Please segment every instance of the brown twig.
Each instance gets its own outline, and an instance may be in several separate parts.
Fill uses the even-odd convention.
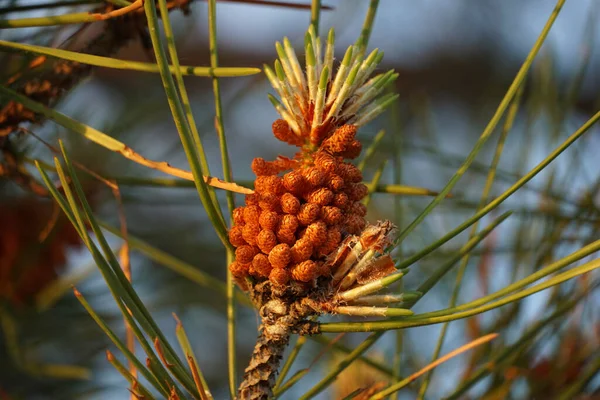
[[[194,361],[193,357],[188,354],[186,354],[187,361],[191,371],[192,371],[193,378],[197,388],[199,394],[201,398],[201,400],[207,400],[209,399],[207,395],[204,387],[200,378],[200,377],[197,372],[197,367]]]
[[[192,181],[194,180],[193,174],[188,171],[173,167],[166,162],[159,162],[146,159],[128,146],[123,145],[122,149],[114,150],[127,158],[139,164],[180,178]],[[205,176],[204,181],[210,186],[243,194],[251,194],[255,192],[251,189],[244,187],[232,182],[227,182],[215,177]],[[116,183],[101,177],[81,164],[73,163],[80,169],[101,180],[114,190]],[[26,129],[20,128],[33,136],[51,150],[54,154],[59,154],[59,150],[32,132]]]
[[[127,6],[117,9],[104,13],[94,13],[91,15],[99,21],[107,20],[113,18],[120,17],[139,9],[143,6],[143,0],[136,0],[135,2]]]

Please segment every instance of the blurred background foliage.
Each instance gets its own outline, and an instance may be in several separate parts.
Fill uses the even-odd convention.
[[[381,70],[394,69],[401,74],[395,86],[401,100],[387,113],[358,134],[366,147],[381,128],[387,132],[365,167],[367,179],[388,159],[381,184],[395,182],[439,191],[462,162],[490,118],[554,6],[553,0],[414,1],[380,0],[370,44],[386,52]],[[72,282],[120,334],[125,335],[121,318],[87,252],[63,229],[53,229],[54,235],[41,241],[44,229],[54,217],[50,200],[32,195],[26,184],[5,174],[0,184],[0,399],[100,399],[129,397],[124,380],[106,363],[104,351],[110,344],[70,292]],[[512,351],[489,367],[488,376],[473,386],[468,398],[556,398],[570,388],[566,398],[599,398],[600,326],[598,322],[598,296],[592,276],[585,276],[498,310],[450,324],[441,354],[489,332],[501,332],[499,339],[435,369],[425,398],[437,399],[449,395],[474,376],[480,366],[508,348]],[[459,296],[459,304],[490,294],[599,238],[599,207],[598,128],[594,128],[490,216],[511,210],[515,213],[472,253]],[[567,1],[527,79],[490,195],[496,197],[536,164],[600,108],[598,2],[591,0]],[[66,142],[72,158],[103,177],[117,180],[129,234],[224,282],[226,270],[225,253],[189,181],[175,188],[158,179],[166,176],[123,159],[51,122],[27,128],[54,146],[59,138]],[[187,170],[186,160],[173,123],[158,74],[97,68],[71,90],[62,94],[56,109],[120,140],[146,156]],[[225,296],[165,267],[162,261],[132,247],[131,259],[133,284],[166,333],[174,332],[173,311],[182,319],[215,398],[227,398],[227,377]],[[218,33],[220,65],[230,67],[260,67],[276,58],[274,42],[286,35],[300,48],[311,13],[306,8],[247,1],[218,1]],[[278,117],[266,98],[270,87],[263,74],[251,76],[221,79],[224,121],[235,180],[245,183],[253,179],[249,166],[254,157],[292,156],[291,149],[273,139],[269,124]],[[499,135],[497,131],[452,193],[402,244],[397,257],[404,257],[428,245],[475,212]],[[206,2],[193,1],[188,12],[171,12],[181,64],[210,66]],[[0,40],[77,49],[105,32],[107,21],[86,25],[0,30]],[[212,171],[219,171],[220,155],[214,121],[214,105],[211,79],[201,77],[184,78]],[[368,1],[323,1],[322,28],[335,27],[339,50],[353,43],[359,33]],[[369,220],[386,219],[404,227],[429,203],[426,197],[375,193],[369,205]],[[404,331],[401,375],[410,374],[430,362],[441,328],[438,324]],[[316,358],[330,361],[314,365],[302,381],[283,396],[295,400],[318,380],[341,353],[310,339],[296,363],[306,369]],[[317,398],[343,398],[355,388],[390,378],[359,364],[343,373],[332,390]],[[0,28],[3,20],[90,10],[89,4],[56,8],[22,9],[44,1],[4,0],[0,12]],[[411,290],[467,240],[466,232],[415,265],[403,284]],[[90,178],[88,188],[99,218],[118,228],[120,206],[107,186]],[[240,306],[238,324],[239,368],[244,367],[255,339],[257,316],[250,308]],[[452,272],[415,307],[417,313],[447,307],[456,278]],[[25,132],[10,138],[11,151],[49,162],[52,154],[46,146]],[[540,334],[522,347],[510,347],[550,311],[558,308],[586,290],[591,292],[582,302],[572,304],[545,325]],[[4,50],[0,55],[0,75],[4,83],[20,71],[33,75],[22,66],[33,57]],[[144,36],[136,36],[113,55],[124,60],[154,61]],[[392,364],[397,335],[389,331],[370,351],[370,357]],[[345,334],[337,343],[351,348],[365,339],[365,334]],[[399,398],[416,398],[422,382],[418,379]],[[113,237],[116,250],[121,242]]]

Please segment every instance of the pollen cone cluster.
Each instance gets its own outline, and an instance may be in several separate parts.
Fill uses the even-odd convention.
[[[360,143],[355,139],[356,127],[352,125],[345,125],[339,128],[312,153],[302,152],[293,160],[283,158],[270,162],[257,157],[252,164],[252,170],[256,174],[255,193],[246,196],[246,206],[234,209],[234,224],[229,233],[230,241],[236,248],[236,260],[230,266],[231,273],[240,281],[250,276],[257,281],[270,280],[272,285],[281,286],[288,284],[291,280],[304,283],[310,283],[320,276],[330,276],[331,272],[324,262],[326,257],[336,249],[347,234],[358,234],[365,226],[366,207],[359,201],[369,192],[363,183],[360,170],[345,160],[357,157],[361,149]],[[274,136],[283,139],[294,135],[285,121],[277,120],[273,125]]]
[[[272,130],[275,138],[301,149],[293,158],[280,157],[272,162],[256,157],[252,164],[252,171],[256,174],[255,193],[246,197],[246,206],[235,209],[233,225],[229,233],[230,242],[236,249],[236,260],[228,267],[242,288],[269,280],[274,289],[297,283],[311,287],[317,278],[331,276],[333,272],[325,261],[348,235],[357,235],[364,229],[366,209],[361,202],[368,192],[359,169],[349,162],[360,155],[362,147],[356,136],[357,129],[382,112],[397,96],[393,94],[379,96],[399,75],[391,71],[370,77],[384,55],[377,48],[365,57],[362,46],[352,46],[347,50],[339,67],[334,74],[334,33],[331,29],[324,44],[311,26],[305,37],[306,64],[302,68],[288,38],[275,45],[279,58],[272,68],[265,66],[265,73],[282,101],[270,96],[271,101],[282,118],[273,123]]]
[[[236,249],[235,260],[229,267],[238,284],[248,292],[261,317],[258,339],[238,392],[238,399],[263,400],[273,398],[273,388],[280,361],[292,333],[304,335],[317,333],[314,323],[307,319],[311,316],[325,314],[365,315],[378,316],[407,315],[408,310],[386,307],[391,303],[405,302],[404,296],[379,296],[375,294],[400,278],[406,271],[396,271],[390,256],[383,251],[391,244],[392,223],[380,223],[368,227],[365,219],[366,207],[360,202],[368,193],[361,172],[351,161],[360,155],[362,147],[356,136],[357,130],[382,112],[398,95],[381,93],[399,76],[392,71],[370,77],[384,55],[376,49],[365,57],[364,45],[350,46],[334,73],[334,32],[330,31],[324,44],[312,25],[305,37],[305,67],[301,65],[289,40],[276,44],[278,58],[272,68],[265,66],[265,73],[279,97],[269,96],[281,118],[273,123],[272,130],[276,138],[300,149],[293,158],[279,156],[274,162],[255,157],[251,167],[256,176],[254,193],[246,197],[245,206],[235,209],[228,239]]]

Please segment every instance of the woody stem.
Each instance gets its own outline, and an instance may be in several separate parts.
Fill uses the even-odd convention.
[[[262,325],[260,328],[260,332],[249,364],[245,371],[244,378],[238,390],[238,400],[266,400],[273,398],[273,390],[283,353],[289,341],[290,336],[289,333],[285,335],[272,337],[264,333],[270,329]]]
[[[244,378],[238,390],[238,400],[266,400],[273,397],[273,390],[283,353],[289,342],[292,327],[297,324],[298,320],[288,314],[289,306],[280,299],[275,299],[266,303],[261,309],[262,323],[259,329],[259,335],[249,364],[245,371]]]

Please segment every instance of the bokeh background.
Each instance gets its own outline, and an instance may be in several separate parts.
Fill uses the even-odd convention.
[[[496,108],[556,3],[550,0],[423,0],[380,0],[370,44],[386,52],[381,69],[395,69],[400,75],[395,88],[401,97],[388,113],[361,130],[360,137],[367,146],[381,128],[387,133],[365,172],[368,180],[384,160],[388,160],[381,180],[440,190],[471,149]],[[588,190],[596,204],[600,137],[596,127],[498,210],[515,212],[471,259],[460,297],[462,303],[499,289],[539,267],[578,248],[600,227],[597,209],[581,214],[578,202]],[[521,106],[507,141],[491,196],[499,194],[540,161],[599,108],[600,76],[598,1],[571,0],[566,3],[528,77]],[[0,337],[0,399],[100,399],[129,397],[126,382],[107,364],[103,350],[112,346],[68,291],[45,307],[4,303],[11,320],[4,318]],[[51,122],[30,129],[54,145],[59,137],[66,141],[75,159],[103,176],[123,178],[120,188],[128,232],[224,281],[226,257],[193,187],[155,187],[126,177],[163,177],[79,138]],[[57,109],[124,142],[146,157],[187,169],[186,160],[177,135],[158,74],[98,69],[62,99]],[[227,398],[225,298],[133,250],[131,257],[134,286],[167,333],[174,333],[173,311],[183,321],[216,399]],[[219,1],[217,18],[220,65],[259,67],[276,59],[274,43],[286,35],[299,50],[311,16],[307,9]],[[226,132],[235,180],[252,181],[249,165],[254,157],[274,158],[279,154],[291,156],[295,150],[273,138],[269,125],[278,117],[265,95],[271,90],[263,74],[248,77],[221,79]],[[497,141],[497,131],[453,193],[402,245],[400,258],[434,241],[474,212]],[[86,251],[70,246],[60,276],[68,280],[78,276],[77,287],[122,335],[123,323],[105,286]],[[209,66],[207,4],[195,0],[188,15],[172,13],[181,64]],[[211,80],[191,76],[185,80],[213,174],[220,176],[220,154],[213,121],[214,105]],[[357,39],[369,2],[325,0],[320,29],[336,28],[336,56]],[[369,207],[369,220],[387,219],[405,227],[428,203],[429,198],[376,193]],[[403,371],[411,373],[430,361],[440,326],[410,329],[404,335]],[[90,380],[59,379],[25,372],[15,366],[11,353],[17,344],[28,361],[43,363],[66,363],[90,369]],[[310,340],[296,366],[303,369],[319,358],[307,376],[283,397],[291,400],[316,383],[336,355]],[[598,294],[563,329],[580,329],[593,357],[598,357]],[[469,362],[465,356],[437,368],[427,398],[436,399],[451,392]],[[508,342],[539,317],[549,293],[539,293],[521,304],[505,333]],[[464,234],[414,266],[404,285],[414,289],[452,251],[467,241]],[[499,310],[470,321],[452,323],[442,353],[460,346],[475,332],[501,315]],[[238,327],[240,370],[247,360],[255,339],[258,317],[254,311],[240,307]],[[93,185],[94,207],[101,218],[118,227],[118,207],[108,187]],[[415,308],[423,312],[446,307],[454,280],[452,273]],[[369,354],[386,361],[392,360],[396,336],[390,331]],[[115,56],[125,59],[148,61],[148,52],[139,41],[133,41]],[[12,182],[1,181],[0,204],[19,201],[23,191]],[[554,355],[560,340],[548,338],[523,364]],[[72,33],[69,29],[47,29],[48,35],[35,38],[39,44],[58,44]],[[25,136],[18,143],[37,157],[51,159],[46,147]],[[28,41],[38,30],[0,30],[1,40]],[[529,398],[530,379],[522,376],[510,393],[510,398]],[[100,33],[96,26],[79,32],[81,44]],[[351,334],[340,340],[349,347],[359,344],[364,335]],[[17,223],[27,227],[34,215],[26,212]],[[349,386],[354,379],[341,377],[337,386]],[[485,381],[471,394],[474,399],[485,390]],[[317,398],[336,398],[335,391],[328,391]],[[550,233],[558,232],[558,240],[548,243]],[[410,390],[399,398],[415,398]],[[4,60],[19,56],[2,54]],[[122,244],[114,237],[115,250]],[[7,205],[1,212],[12,213]]]

